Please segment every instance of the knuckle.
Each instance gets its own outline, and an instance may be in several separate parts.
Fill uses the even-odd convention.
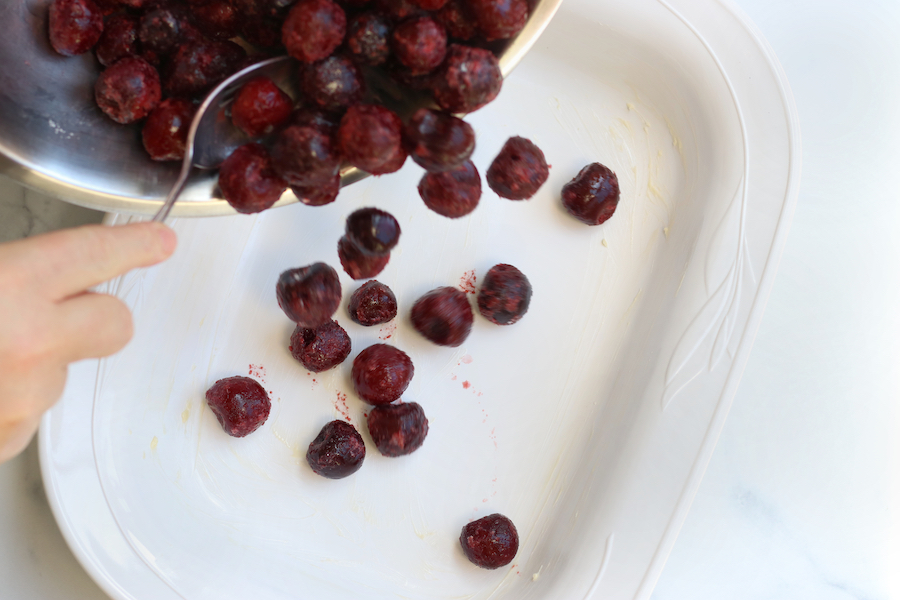
[[[91,264],[98,265],[103,265],[108,263],[116,250],[113,246],[110,236],[106,233],[102,227],[84,227],[79,232],[83,237],[83,247],[85,254],[84,258]]]

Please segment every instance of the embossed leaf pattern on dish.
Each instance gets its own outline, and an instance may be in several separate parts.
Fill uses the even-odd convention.
[[[712,371],[727,353],[731,355],[730,344],[732,340],[746,278],[751,290],[755,289],[755,278],[747,247],[745,222],[747,194],[745,173],[723,217],[712,236],[705,266],[704,276],[708,298],[679,339],[667,366],[662,401],[663,411],[670,403],[690,382],[703,373]],[[733,256],[731,263],[721,260],[720,256]]]
[[[679,339],[667,366],[662,399],[662,410],[666,409],[674,398],[698,375],[711,372],[727,352],[731,352],[729,344],[732,340],[740,304],[744,277],[750,277],[750,290],[755,289],[755,278],[749,256],[746,235],[746,209],[750,166],[747,127],[734,87],[718,56],[709,43],[691,23],[665,0],[657,0],[693,32],[712,58],[730,93],[739,123],[743,145],[743,173],[737,190],[711,240],[704,273],[708,298]],[[720,279],[715,271],[721,263],[714,257],[731,255],[735,256]],[[734,243],[733,251],[727,246]]]

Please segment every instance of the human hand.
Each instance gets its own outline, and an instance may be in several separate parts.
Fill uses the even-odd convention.
[[[112,296],[86,291],[91,287],[138,267],[146,267],[163,261],[174,252],[176,237],[172,230],[157,222],[110,227],[95,225],[59,231],[0,245],[0,463],[17,454],[26,446],[37,429],[41,416],[63,393],[69,362],[107,356],[120,350],[131,338],[133,329],[130,311],[120,300]]]

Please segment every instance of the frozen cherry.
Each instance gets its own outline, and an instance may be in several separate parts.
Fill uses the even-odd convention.
[[[286,182],[278,175],[273,167],[268,151],[261,144],[246,144],[235,149],[220,167],[218,183],[223,197],[237,212],[247,214],[260,212],[269,208],[281,197],[287,186]]]
[[[402,145],[401,135],[402,121],[393,111],[380,105],[368,104],[357,104],[350,107],[342,118],[337,134],[337,138],[341,151],[349,163],[364,171],[378,175]]]
[[[383,64],[390,54],[390,46],[391,24],[385,16],[378,12],[367,12],[356,16],[349,24],[346,44],[349,55],[360,63],[375,66]]]
[[[310,206],[322,206],[333,202],[336,198],[341,187],[341,178],[339,174],[334,176],[331,180],[323,183],[304,186],[296,185],[292,185],[291,189],[301,203]]]
[[[332,145],[331,136],[311,126],[301,126],[293,125],[280,132],[272,149],[273,164],[280,175],[286,179],[290,185],[305,187],[331,182],[340,169],[340,156]]]
[[[206,400],[213,413],[226,433],[234,437],[244,437],[259,428],[266,420],[270,412],[271,402],[264,388],[256,381],[248,377],[236,376],[216,381],[206,392]]]
[[[353,426],[344,421],[334,420],[323,427],[321,431],[309,446],[306,456],[307,462],[315,473],[329,479],[341,479],[354,473],[361,468],[366,452],[363,438]]]
[[[149,115],[142,128],[142,139],[144,147],[154,161],[169,161],[182,160],[184,156],[186,143],[189,129],[197,107],[191,102],[180,98],[168,98],[159,103]]]
[[[229,0],[208,0],[208,1],[194,4],[191,9],[195,24],[200,31],[209,38],[219,40],[226,40],[236,36],[240,28],[240,15],[238,11]]]
[[[179,46],[169,61],[165,71],[164,86],[168,94],[190,96],[204,92],[235,72],[241,61],[247,57],[242,47],[230,41],[200,40],[188,41]]]
[[[443,61],[447,48],[447,39],[446,32],[442,26],[429,16],[409,18],[401,23],[394,29],[392,36],[392,49],[399,62],[411,70],[413,75],[426,73],[438,67]]]
[[[282,29],[282,40],[289,55],[302,62],[309,63],[327,58],[343,41],[346,29],[346,16],[342,8],[330,0],[300,0],[289,12]]]
[[[506,142],[486,173],[486,180],[491,189],[501,197],[513,200],[521,200],[531,198],[546,181],[549,175],[549,169],[542,151],[529,140],[521,137],[512,137]]]
[[[458,168],[468,160],[475,148],[475,130],[466,122],[449,114],[424,108],[414,113],[404,128],[404,144],[411,158],[429,172],[449,171]]]
[[[270,79],[266,77],[257,77],[244,84],[236,96],[231,108],[232,118],[234,125],[252,137],[262,136],[271,132],[285,123],[291,115],[293,108],[292,99]]]
[[[489,50],[456,44],[450,44],[444,65],[438,71],[433,83],[435,100],[443,110],[453,113],[470,113],[482,107],[496,98],[502,86],[502,74],[496,57]]]
[[[388,286],[377,281],[373,280],[365,283],[351,295],[348,307],[351,320],[358,324],[365,326],[372,326],[386,323],[394,319],[397,314],[397,303],[395,295]]]
[[[511,38],[523,29],[528,19],[528,5],[526,0],[468,0],[468,5],[477,23],[479,29],[487,41]]]
[[[532,294],[532,287],[526,276],[514,266],[506,264],[499,264],[492,267],[485,276],[478,294],[477,302],[480,313],[486,318],[497,325],[510,325],[516,323],[528,310]]]
[[[140,19],[138,34],[142,49],[153,53],[159,56],[165,56],[173,52],[181,42],[186,24],[184,16],[173,8],[162,6],[146,12]]]
[[[476,36],[477,32],[475,21],[469,13],[467,6],[462,0],[450,0],[434,15],[437,22],[444,26],[450,38],[463,41],[469,40]]]
[[[118,13],[109,17],[105,23],[103,32],[95,48],[95,52],[99,62],[104,66],[109,66],[122,58],[139,55],[137,38],[138,18],[124,13]]]
[[[289,269],[281,274],[276,285],[276,293],[278,304],[290,320],[304,327],[315,328],[331,320],[341,301],[341,287],[337,272],[325,263],[315,263],[304,267]]]
[[[388,253],[397,245],[401,232],[399,224],[393,216],[385,211],[376,208],[369,207],[355,210],[347,217],[345,230],[347,238],[363,252],[370,255],[384,255]]]
[[[512,562],[518,550],[519,543],[517,531],[511,520],[500,514],[495,513],[472,522],[462,528],[460,539],[462,549],[468,559],[477,566],[487,569],[496,569]]]
[[[93,0],[54,0],[49,9],[49,36],[51,45],[57,53],[66,56],[75,56],[89,51],[98,41],[102,34],[104,26],[102,12]]]
[[[611,217],[615,211],[619,200],[620,192],[616,174],[610,169],[599,163],[593,163],[584,167],[574,179],[563,187],[562,194],[562,201],[567,211],[577,219],[588,225],[598,225],[603,223]]]
[[[152,111],[161,99],[161,91],[159,75],[154,67],[139,57],[126,57],[104,70],[96,81],[94,90],[96,102],[104,113],[118,123],[127,124],[140,120]]]
[[[390,257],[390,253],[382,255],[369,255],[364,253],[352,242],[345,236],[341,237],[338,243],[338,253],[339,259],[343,268],[348,275],[355,280],[366,279],[377,276],[385,268],[389,261]]]
[[[414,369],[412,361],[406,353],[392,346],[385,344],[375,344],[363,350],[355,359],[352,366],[351,375],[356,392],[363,401],[373,405],[389,404],[400,398],[408,386],[414,374]]]
[[[422,408],[418,403],[412,402],[376,406],[369,411],[367,418],[368,429],[374,443],[382,455],[389,457],[408,455],[421,447],[427,435],[429,428],[427,419]]]
[[[290,338],[290,349],[292,356],[311,372],[322,372],[330,369],[342,363],[347,357],[351,350],[351,340],[346,331],[335,321],[331,320],[315,328],[296,327]]]
[[[426,173],[421,180],[418,187],[419,194],[428,208],[443,216],[450,218],[458,218],[471,213],[478,205],[482,191],[480,176],[475,166],[470,160],[454,170],[438,173]]]
[[[321,108],[328,111],[338,111],[358,102],[362,99],[364,91],[364,82],[361,72],[351,60],[343,56],[335,55],[306,66],[302,71],[302,87],[305,97]]]
[[[466,294],[460,290],[452,287],[441,287],[427,293],[416,301],[412,308],[411,317],[413,327],[427,339],[438,345],[454,347],[460,346],[466,339],[470,332],[474,321],[473,313]]]

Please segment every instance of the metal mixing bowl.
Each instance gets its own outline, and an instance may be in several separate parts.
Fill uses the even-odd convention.
[[[64,58],[53,51],[48,41],[47,24],[49,0],[4,0],[0,5],[0,23],[4,23],[4,31],[0,37],[0,173],[25,185],[75,204],[105,211],[135,214],[154,214],[177,177],[180,163],[156,163],[149,159],[142,146],[139,127],[116,124],[102,114],[93,99],[93,86],[101,67],[92,53]],[[216,194],[216,172],[196,170],[172,212],[172,216],[210,216],[235,212]],[[501,67],[505,76],[536,41],[562,0],[540,0],[533,3],[532,15],[526,29],[515,39],[493,49],[502,52]],[[278,204],[297,201],[289,190]]]

